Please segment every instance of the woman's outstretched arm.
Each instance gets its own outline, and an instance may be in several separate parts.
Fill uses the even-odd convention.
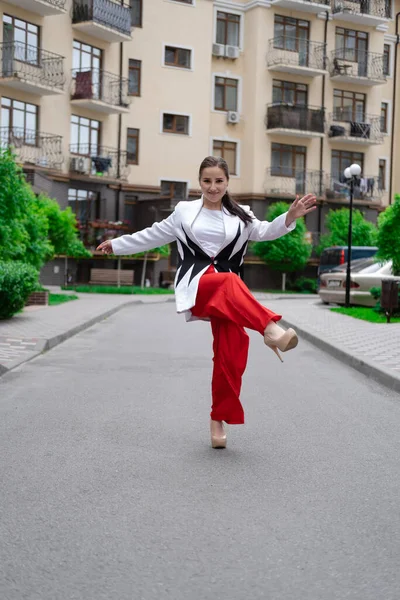
[[[135,233],[124,235],[120,237],[102,242],[96,249],[101,250],[104,254],[127,255],[134,254],[147,251],[159,246],[170,243],[176,240],[175,229],[176,207],[174,212],[167,218],[160,222],[156,222],[152,226]]]
[[[301,217],[310,212],[316,208],[316,196],[309,194],[299,199],[298,195],[287,212],[280,215],[270,222],[258,220],[251,211],[247,211],[252,215],[253,220],[250,226],[250,232],[249,239],[253,241],[264,241],[273,240],[281,237],[295,228],[296,224],[296,219]]]

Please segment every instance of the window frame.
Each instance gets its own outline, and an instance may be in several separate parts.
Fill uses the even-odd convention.
[[[275,14],[274,19],[274,33],[273,37],[274,41],[274,48],[281,49],[287,51],[299,52],[299,44],[300,40],[310,42],[310,35],[311,23],[307,19],[303,19],[282,15]],[[295,37],[289,36],[286,32],[287,26],[295,26],[296,30],[296,33]],[[284,33],[280,36],[275,32],[275,27],[279,24],[283,26]],[[295,48],[286,47],[287,40],[295,40]],[[303,40],[298,33],[301,31],[307,31],[307,37]],[[282,45],[277,44],[276,40],[280,38],[281,37],[284,39]],[[300,24],[302,23],[307,23],[307,26]]]
[[[307,171],[307,147],[290,144],[286,144],[278,142],[273,142],[271,145],[271,176],[277,176],[282,177],[295,178],[297,169],[296,164],[296,155],[304,156],[304,175]],[[289,148],[291,155],[292,162],[291,169],[291,173],[282,173],[282,160],[280,159],[279,173],[273,173],[273,170],[277,168],[272,165],[273,161],[272,155],[273,157],[274,152],[279,152],[279,155],[281,155],[285,152],[289,152]]]
[[[187,136],[191,136],[191,115],[179,112],[171,111],[162,111],[161,116],[161,133],[166,134],[180,135]],[[185,121],[186,125],[186,131],[184,132],[177,130],[177,118],[182,117],[187,120]],[[174,127],[172,130],[168,129],[165,129],[165,125],[164,121],[167,116],[173,116]]]
[[[12,98],[6,96],[2,96],[0,106],[1,121],[3,122],[3,110],[8,110],[8,126],[4,126],[10,131],[13,131],[14,127],[16,128],[19,126],[14,126],[14,112],[21,109],[14,108],[14,103],[20,103],[24,105],[23,113],[24,117],[24,126],[20,128],[23,132],[23,141],[25,145],[36,147],[38,143],[39,124],[40,106],[29,102],[22,101]],[[26,126],[27,114],[35,114],[35,123],[36,127],[32,130]],[[33,144],[27,141],[27,131],[35,131],[35,143]],[[35,107],[36,111],[27,111],[27,106],[31,106]],[[11,103],[9,105],[3,104],[4,100]]]
[[[366,49],[365,51],[368,56],[369,50],[369,43],[370,41],[368,32],[336,26],[335,33],[335,51],[344,50],[344,57],[346,61],[350,62],[359,63],[360,59],[359,53],[364,51],[359,50],[359,42],[366,40]],[[355,39],[354,49],[351,45],[347,46],[347,39]],[[343,38],[343,48],[338,46],[337,42],[338,38]],[[347,55],[348,50],[354,51],[354,60],[351,56],[350,59]]]
[[[229,12],[222,10],[216,10],[215,21],[215,43],[227,46],[227,45],[236,47],[240,49],[242,46],[241,41],[242,21],[242,15],[233,12]],[[230,22],[238,25],[237,40],[237,44],[228,44],[227,40],[228,38],[228,25]],[[218,40],[218,21],[222,21],[222,19],[218,17],[219,13],[224,15],[227,17],[223,20],[225,24],[224,27],[224,42]],[[231,18],[234,17],[234,19]]]
[[[308,98],[309,88],[308,84],[277,79],[273,79],[272,92],[272,104],[294,104],[299,106],[308,107]],[[286,102],[284,99],[284,91],[294,92],[294,102]],[[274,100],[274,90],[276,89],[280,90],[282,98],[281,100]],[[303,105],[298,102],[298,95],[305,93],[306,97],[306,101]],[[305,89],[300,89],[300,87],[304,87]]]
[[[363,115],[365,120],[366,110],[367,94],[362,92],[356,92],[349,90],[343,90],[334,88],[333,93],[333,114],[336,121],[348,122],[357,121],[357,102],[363,102]],[[342,109],[343,113],[346,107],[344,104],[344,99],[352,100],[351,114],[351,118],[336,118],[336,110]],[[341,107],[335,106],[335,98],[340,98],[341,102]],[[357,95],[364,97],[362,98],[357,98]],[[346,94],[350,95],[346,99]]]
[[[131,26],[134,27],[142,28],[143,26],[143,0],[131,0]],[[140,16],[140,23],[134,23],[133,20],[133,3],[136,1],[138,3]]]
[[[163,43],[162,54],[162,66],[175,69],[181,69],[185,71],[193,71],[193,60],[194,52],[193,48],[186,46],[182,46],[174,44]],[[167,49],[171,49],[175,51],[183,50],[189,52],[190,64],[189,68],[178,63],[170,63],[166,62],[166,55]]]
[[[75,155],[90,157],[94,155],[92,148],[96,146],[92,141],[92,133],[97,130],[97,148],[96,153],[98,154],[101,146],[102,126],[102,122],[98,120],[80,116],[79,115],[71,114],[70,121],[70,127],[72,131],[72,125],[78,125],[78,140],[76,144],[78,150],[74,151],[71,149],[71,153]],[[84,145],[88,145],[88,151],[84,152],[80,151],[80,129],[89,129],[89,142]],[[82,119],[89,121],[89,127],[80,123]],[[73,123],[73,119],[78,119],[77,123]],[[93,126],[93,122],[94,123],[98,124],[98,127]],[[71,144],[71,147],[75,147],[75,144]],[[72,138],[72,133],[71,134],[71,140]]]
[[[24,50],[25,56],[24,58],[14,56],[13,58],[20,62],[24,62],[38,66],[41,66],[41,26],[26,20],[4,12],[2,17],[3,35],[3,44],[4,42],[4,31],[5,25],[11,26],[13,34],[13,43],[16,47],[21,44],[25,46]],[[24,32],[24,42],[15,39],[15,30],[17,29]],[[36,35],[37,41],[37,45],[28,44],[28,34]],[[32,47],[36,49],[36,60],[29,59],[29,48]],[[17,20],[26,25],[24,29],[15,25]],[[36,28],[37,32],[33,33],[28,31],[29,26]],[[5,19],[10,19],[12,23],[10,23]],[[15,55],[15,48],[14,53]]]
[[[378,181],[379,189],[383,191],[387,191],[388,175],[388,166],[389,162],[387,158],[385,157],[379,157],[378,162]],[[381,178],[382,169],[380,168],[383,168],[383,175]],[[383,185],[379,182],[383,181]],[[383,165],[380,163],[384,163]]]
[[[380,127],[381,133],[383,133],[387,135],[389,134],[389,102],[385,101],[381,101],[380,122]],[[386,128],[382,129],[382,120],[383,116],[385,120],[385,127]],[[384,108],[385,105],[385,110]]]
[[[240,100],[241,96],[241,78],[234,76],[235,77],[228,76],[225,74],[213,73],[213,101],[212,105],[213,107],[213,111],[220,113],[222,112],[226,113],[230,111],[240,112],[241,104]],[[236,82],[236,108],[226,108],[226,83],[224,83],[224,108],[216,108],[216,91],[217,85],[223,85],[221,84],[217,84],[217,80],[218,78],[226,80],[231,80]],[[227,87],[233,87],[232,85]]]
[[[216,156],[220,156],[226,160],[224,154],[224,148],[222,148],[222,152],[219,154],[219,150],[215,151],[215,144],[223,144],[223,146],[226,144],[235,144],[235,160],[234,171],[230,170],[230,177],[234,177],[236,178],[240,177],[240,144],[239,140],[229,139],[223,139],[219,137],[211,138],[211,155]]]
[[[141,81],[142,61],[138,59],[134,59],[130,58],[128,60],[128,96],[136,97],[140,97],[141,95]],[[130,75],[131,71],[139,72],[138,73],[138,93],[131,92],[130,89]],[[140,66],[132,66],[131,64],[133,61],[140,64],[138,65]]]
[[[392,49],[392,45],[388,43],[384,43],[383,58],[383,73],[386,77],[390,77],[391,75],[391,63]],[[387,71],[386,72],[385,67],[387,67]]]
[[[139,163],[139,159],[140,137],[140,129],[138,128],[127,128],[127,141],[126,145],[127,157],[127,164],[132,165],[138,165]],[[128,140],[131,139],[136,139],[136,159],[134,160],[130,160],[129,155],[130,153],[128,149]],[[136,130],[137,134],[133,134],[129,133]]]
[[[338,158],[340,162],[339,173],[337,178],[341,183],[344,177],[343,173],[345,169],[355,162],[361,165],[362,173],[364,170],[365,158],[365,154],[361,152],[345,150],[333,149],[331,152],[331,178],[335,177],[332,167],[333,158]],[[342,155],[348,155],[350,156],[347,161],[345,159],[346,157]],[[361,156],[361,159],[355,155]],[[343,166],[343,163],[346,163],[346,166]]]

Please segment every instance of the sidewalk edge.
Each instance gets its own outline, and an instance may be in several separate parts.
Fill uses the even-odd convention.
[[[329,354],[338,360],[388,388],[392,391],[400,392],[400,378],[383,369],[378,367],[367,360],[358,358],[334,344],[320,338],[286,319],[283,319],[279,322],[286,327],[293,327],[303,339],[311,343],[320,349]]]

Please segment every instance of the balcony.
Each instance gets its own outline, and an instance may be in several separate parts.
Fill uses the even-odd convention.
[[[17,161],[25,166],[36,166],[44,169],[57,170],[61,170],[63,161],[62,150],[62,137],[33,130],[15,127],[10,128],[6,127],[0,127],[0,139],[1,149],[10,148],[16,156]]]
[[[296,169],[291,167],[279,166],[277,167],[271,167],[266,170],[265,185],[264,184],[265,193],[270,196],[279,197],[292,198],[299,194],[303,195],[310,193],[320,197],[322,196],[325,190],[326,176],[324,172],[316,170],[312,170]]]
[[[66,10],[66,0],[6,0],[6,3],[14,5],[20,8],[40,16],[48,16],[65,14]]]
[[[326,71],[326,61],[325,45],[321,43],[313,42],[296,38],[285,39],[281,37],[277,37],[268,41],[269,45],[267,57],[267,65],[269,70],[313,77],[320,75],[324,75]],[[291,49],[287,48],[290,43]]]
[[[335,112],[330,114],[328,118],[328,134],[331,142],[335,142],[360,145],[371,145],[383,143],[384,137],[381,128],[381,121],[379,116],[363,114],[354,119],[351,111],[344,109],[337,109]]]
[[[72,23],[74,28],[86,34],[110,43],[115,42],[131,41],[131,14],[129,5],[114,2],[113,0],[73,0],[72,15]]]
[[[42,96],[59,94],[63,93],[65,80],[64,71],[64,58],[58,55],[21,42],[7,42],[0,44],[0,81],[1,85]]]
[[[354,194],[353,199],[364,203],[367,202],[380,202],[381,199],[385,192],[381,188],[380,180],[378,176],[364,176],[358,179],[354,187]],[[325,194],[327,200],[348,201],[350,200],[350,187],[342,175],[339,177],[331,174],[327,179]]]
[[[348,23],[377,27],[388,22],[391,18],[391,9],[390,2],[386,0],[333,0],[332,12],[335,19],[339,19]]]
[[[359,51],[353,48],[343,48],[332,51],[330,59],[330,65],[329,69],[332,80],[341,82],[367,86],[379,85],[386,83],[386,76],[384,73],[384,58],[382,54]]]
[[[71,105],[82,107],[105,114],[120,114],[129,112],[128,85],[128,79],[122,78],[114,74],[96,69],[86,70],[72,70]]]
[[[110,180],[127,180],[129,172],[129,166],[127,162],[127,152],[108,147],[85,144],[76,144],[70,146],[70,156],[69,171],[71,175],[96,179],[104,178]]]
[[[310,138],[317,137],[323,137],[325,132],[324,114],[325,115],[324,109],[285,103],[275,103],[267,106],[267,113],[265,121],[266,128],[268,133],[272,134]]]
[[[331,11],[331,0],[271,0],[271,6],[279,6],[279,8],[286,8],[291,10],[302,11],[316,14],[325,11]]]

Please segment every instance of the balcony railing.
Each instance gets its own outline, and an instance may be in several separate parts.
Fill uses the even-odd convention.
[[[380,200],[385,192],[382,189],[380,178],[377,176],[363,176],[357,179],[354,188],[354,200],[367,201],[375,202]],[[327,180],[327,184],[325,192],[327,200],[350,200],[350,187],[343,175],[330,175]]]
[[[306,106],[283,103],[275,103],[268,106],[265,122],[267,130],[278,129],[286,129],[297,130],[305,132],[324,133],[324,109],[318,108],[313,108]]]
[[[37,47],[20,42],[5,42],[0,44],[0,78],[15,78],[31,86],[46,87],[63,91],[65,81],[64,68],[64,58],[56,54],[41,49]]]
[[[29,11],[33,13],[41,16],[45,16],[58,15],[66,12],[66,0],[7,0],[7,4],[12,4],[18,6],[18,8]]]
[[[111,73],[97,69],[86,70],[82,69],[76,69],[72,71],[72,81],[71,100],[90,100],[103,102],[112,106],[126,108],[129,106],[128,90],[128,79],[120,77]]]
[[[341,108],[336,110],[328,116],[328,131],[330,139],[344,140],[355,143],[378,144],[383,142],[383,133],[381,130],[381,121],[380,116],[364,114],[354,114],[352,109]]]
[[[386,79],[384,72],[384,58],[383,54],[374,53],[358,50],[355,48],[340,48],[331,52],[330,61],[330,71],[331,77],[335,77],[346,81],[357,80],[361,83],[362,78],[368,84],[381,83],[385,83]]]
[[[89,21],[93,21],[110,28],[117,30],[123,34],[130,36],[131,32],[131,11],[129,5],[125,4],[117,3],[111,0],[73,0],[73,4],[72,19],[73,23],[80,23]]]
[[[292,167],[278,166],[276,167],[271,167],[266,170],[265,185],[265,192],[270,195],[289,197],[293,197],[297,194],[306,194],[311,193],[320,196],[324,194],[326,177],[324,172],[316,170],[312,170],[296,169]]]
[[[331,0],[272,0],[271,4],[295,10],[318,12],[324,8],[329,10],[331,6]]]
[[[0,127],[0,143],[2,149],[10,148],[16,156],[18,162],[28,165],[33,165],[44,168],[60,170],[63,162],[62,147],[62,137],[60,136],[17,127]]]
[[[342,13],[349,15],[364,15],[372,17],[378,17],[382,19],[391,19],[391,3],[387,0],[333,0],[332,10],[333,14]]]
[[[97,146],[94,144],[75,144],[70,146],[70,172],[88,176],[103,177],[114,179],[127,179],[129,172],[129,166],[127,162],[127,152],[103,146]]]
[[[299,72],[309,70],[323,71],[326,67],[326,48],[324,43],[305,40],[298,38],[292,38],[276,37],[269,40],[269,45],[267,57],[267,63],[268,67],[280,66],[285,67],[289,67],[292,69],[284,69]]]

